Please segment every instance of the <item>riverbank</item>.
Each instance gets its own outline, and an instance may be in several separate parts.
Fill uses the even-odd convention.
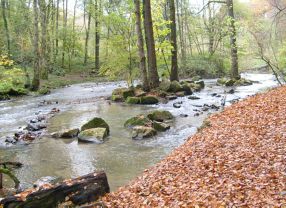
[[[279,207],[286,202],[285,168],[286,142],[286,123],[285,119],[286,107],[286,87],[281,87],[262,94],[253,96],[226,108],[222,113],[212,115],[206,123],[205,128],[191,138],[184,144],[172,152],[169,156],[153,167],[144,171],[142,175],[128,185],[113,193],[109,194],[103,198],[104,203],[109,207],[156,207],[190,207],[194,206],[203,207],[221,207],[233,206],[262,207],[266,206]]]

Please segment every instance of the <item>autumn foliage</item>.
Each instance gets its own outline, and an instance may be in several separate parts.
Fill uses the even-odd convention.
[[[286,93],[286,87],[282,87],[266,93],[254,96],[226,108],[224,112],[214,115],[209,118],[210,125],[192,137],[183,145],[175,150],[166,158],[154,167],[147,170],[129,185],[121,188],[116,192],[109,194],[103,198],[104,203],[109,207],[227,207],[282,207],[286,205]]]

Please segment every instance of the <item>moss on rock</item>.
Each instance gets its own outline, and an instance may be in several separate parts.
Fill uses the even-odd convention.
[[[85,124],[81,127],[81,131],[84,131],[88,129],[99,128],[106,128],[108,136],[110,132],[110,130],[109,125],[101,118],[95,117],[97,118],[94,118]]]
[[[146,117],[143,115],[139,115],[135,117],[129,119],[125,122],[124,127],[128,128],[132,128],[136,126],[144,126],[151,125],[151,120]]]
[[[78,140],[81,142],[85,142],[89,143],[90,142],[100,143],[104,142],[104,139],[108,136],[108,132],[106,128],[91,128],[93,129],[88,129],[81,132],[80,133],[78,136]]]
[[[146,105],[150,105],[159,103],[159,99],[157,97],[153,96],[145,96],[141,98],[141,100],[140,104]]]
[[[168,131],[166,130],[170,129],[170,125],[169,125],[165,123],[158,122],[154,121],[156,122],[153,122],[153,127],[156,131],[163,132]]]
[[[140,104],[141,100],[140,98],[136,97],[128,97],[125,102],[129,104]]]
[[[175,117],[168,111],[162,111],[156,110],[158,111],[154,111],[146,116],[148,117],[148,118],[153,121],[164,122],[164,121],[173,119]]]

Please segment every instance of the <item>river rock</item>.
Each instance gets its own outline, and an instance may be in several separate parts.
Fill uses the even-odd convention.
[[[183,86],[182,84],[182,89],[185,93],[183,94],[188,95],[192,95],[193,93],[191,88],[189,84],[184,84]]]
[[[188,99],[193,100],[199,100],[200,98],[196,96],[189,96]]]
[[[175,117],[168,111],[162,111],[157,110],[147,115],[147,116],[150,120],[160,122],[164,122],[164,121],[173,119]]]
[[[101,128],[106,128],[107,133],[109,136],[110,130],[109,125],[101,118],[96,117],[94,118],[85,124],[81,127],[81,131],[83,131],[88,129]]]
[[[60,132],[52,133],[52,137],[55,138],[76,138],[78,135],[80,131],[77,127],[76,129],[74,129],[64,130]]]
[[[139,139],[143,139],[152,137],[156,135],[157,133],[157,132],[154,128],[150,127],[142,126],[135,126],[133,129],[132,134],[132,138],[137,140]]]
[[[141,98],[141,104],[146,105],[158,104],[159,103],[159,99],[157,97],[153,96],[145,96]]]
[[[159,86],[159,89],[163,91],[168,92],[170,91],[171,82],[169,81],[165,80],[161,82]]]
[[[111,96],[112,101],[117,101],[115,102],[123,101],[129,97],[135,96],[134,89],[132,88],[117,88],[119,89],[115,89],[112,93],[112,98]]]
[[[105,138],[108,136],[108,133],[106,128],[91,128],[93,129],[88,129],[83,131],[79,133],[78,137],[78,141],[80,142],[89,143],[103,143]]]
[[[181,92],[177,92],[176,95],[178,97],[184,97],[185,96],[185,92],[183,91],[179,91]]]
[[[164,132],[170,129],[170,125],[166,124],[167,123],[158,122],[154,121],[153,123],[153,127],[156,131],[163,132]]]
[[[166,99],[170,101],[172,100],[176,100],[178,97],[175,95],[168,95],[170,96],[166,96]]]
[[[173,107],[176,108],[181,108],[182,103],[181,102],[177,102],[173,104]]]
[[[201,81],[197,81],[194,83],[200,85],[200,86],[202,90],[205,86],[205,84],[203,80],[199,80]]]
[[[169,92],[171,92],[175,93],[183,90],[183,89],[179,82],[177,81],[172,81],[170,87]]]
[[[29,123],[26,128],[27,130],[32,131],[37,131],[47,128],[47,125],[43,123]]]
[[[147,95],[147,93],[143,90],[140,88],[135,88],[134,93],[135,93],[135,97],[142,97]]]
[[[128,104],[140,104],[141,100],[139,97],[128,97],[125,102]]]
[[[139,115],[135,117],[129,119],[125,122],[124,127],[128,128],[132,128],[136,126],[148,126],[148,125],[150,126],[152,122],[151,120],[143,115]]]

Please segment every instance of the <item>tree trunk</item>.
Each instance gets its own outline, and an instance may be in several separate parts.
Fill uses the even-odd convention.
[[[41,44],[40,57],[40,61],[39,63],[41,71],[41,78],[47,80],[48,78],[47,59],[47,12],[46,10],[47,6],[45,0],[38,0],[39,7],[40,11],[41,29]]]
[[[140,61],[140,63],[139,67],[142,74],[141,76],[142,80],[143,89],[146,91],[149,91],[149,87],[147,71],[146,66],[146,58],[145,54],[143,38],[141,22],[141,15],[140,4],[140,0],[134,0],[135,7],[136,25],[136,31],[138,38],[137,42],[138,50],[138,54]]]
[[[149,80],[150,87],[151,89],[155,88],[159,86],[159,77],[157,69],[157,65],[155,47],[152,18],[150,0],[143,0],[143,8],[144,24],[145,34],[145,38],[147,49],[148,66]]]
[[[11,52],[10,43],[10,35],[9,30],[8,23],[6,15],[6,2],[5,0],[1,0],[1,3],[2,13],[4,25],[6,38],[7,44],[7,50],[9,56]]]
[[[100,0],[95,0],[95,69],[96,73],[99,73],[100,65],[100,60],[99,56],[100,50],[100,23],[99,19],[101,10],[101,4]]]
[[[20,207],[25,208],[43,208],[58,207],[58,204],[67,200],[72,202],[75,205],[79,205],[96,201],[99,197],[105,195],[103,194],[109,193],[110,189],[108,183],[106,174],[103,172],[96,172],[74,179],[68,180],[62,183],[46,189],[41,189],[41,188],[37,191],[28,194],[24,199],[14,196],[8,197],[1,201],[1,204],[5,206],[3,207],[10,208]],[[25,191],[21,194],[25,195]]]
[[[34,38],[33,42],[34,54],[34,74],[32,82],[32,90],[36,91],[37,90],[39,89],[40,81],[40,70],[39,61],[40,57],[39,44],[39,37],[38,18],[38,9],[37,4],[38,6],[38,0],[33,0],[33,4],[34,20]]]
[[[58,51],[59,41],[58,37],[59,23],[59,1],[61,0],[57,0],[56,7],[56,44],[55,48],[56,46],[55,53],[54,63],[58,62],[56,60],[58,55]]]
[[[173,48],[172,49],[172,53],[171,68],[170,81],[179,81],[178,73],[178,69],[177,52],[177,43],[176,26],[176,19],[175,4],[174,0],[170,0],[169,6],[170,8],[170,12],[171,30],[171,43]]]
[[[65,2],[64,4],[65,0],[63,0],[63,14],[64,30],[63,28],[64,32],[63,39],[62,56],[62,68],[64,68],[65,56],[66,45],[66,41],[67,25],[67,12],[68,4],[68,0],[66,0],[66,4]]]
[[[233,2],[233,0],[227,0],[227,3],[228,15],[230,19],[229,31],[230,35],[231,56],[231,77],[235,79],[240,79],[240,76],[238,70],[238,53],[236,39],[236,32],[234,15]]]
[[[88,48],[89,36],[90,32],[91,18],[91,13],[89,9],[90,2],[86,4],[85,5],[86,8],[84,9],[87,11],[88,15],[88,20],[87,24],[88,24],[86,31],[85,43],[84,64],[85,65],[87,64],[88,54]]]

